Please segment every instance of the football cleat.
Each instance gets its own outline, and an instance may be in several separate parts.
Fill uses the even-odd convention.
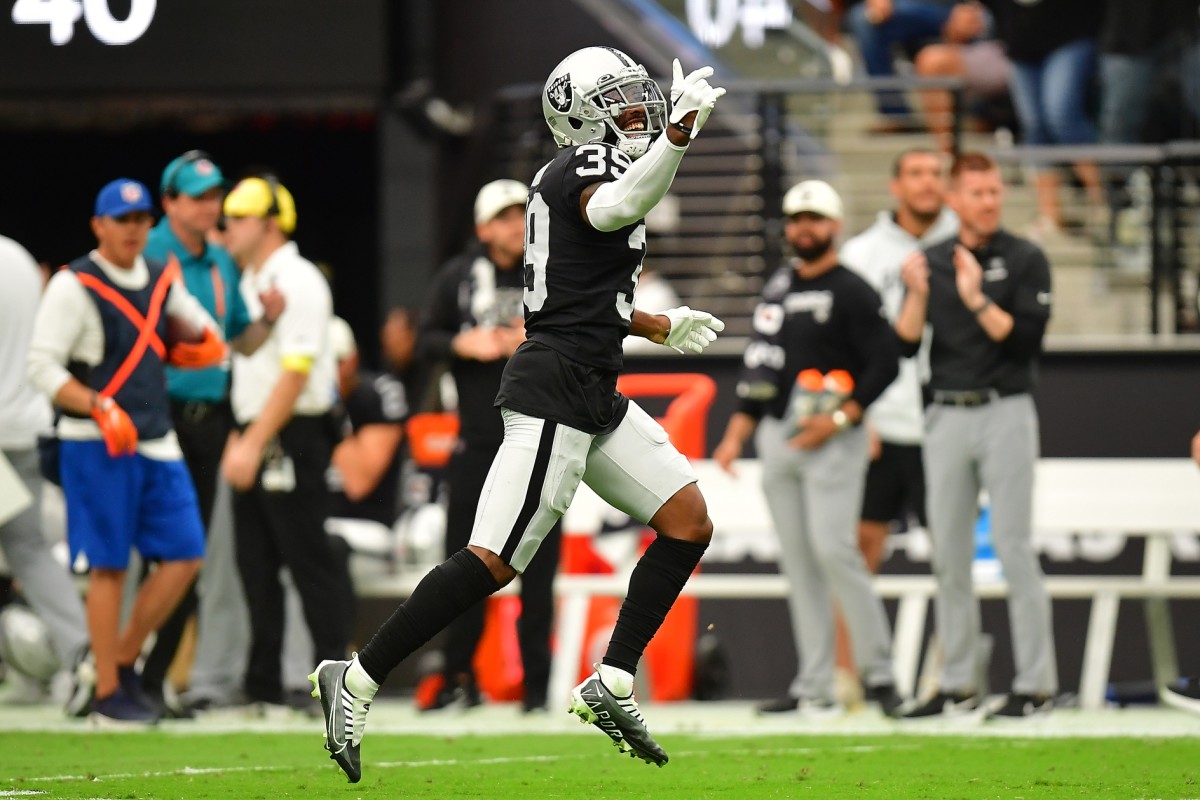
[[[325,748],[330,752],[330,756],[343,770],[351,783],[357,783],[361,778],[360,747],[365,729],[366,715],[370,708],[371,702],[355,697],[346,687],[344,681],[349,661],[326,660],[321,662],[313,673],[308,676],[314,687],[312,696],[320,700],[326,724],[326,739]]]
[[[661,767],[668,762],[667,754],[650,735],[632,692],[625,698],[617,697],[602,681],[597,671],[573,690],[569,712],[579,717],[582,722],[594,725],[607,735],[618,749],[646,762]]]
[[[1040,695],[1025,693],[1011,693],[1002,697],[987,707],[987,718],[1005,718],[1009,719],[1020,718],[1031,718],[1046,714],[1053,709],[1053,699],[1048,695]]]
[[[977,695],[971,692],[957,693],[940,691],[927,700],[912,700],[896,709],[895,716],[901,719],[957,718],[973,715],[980,709],[980,701]]]

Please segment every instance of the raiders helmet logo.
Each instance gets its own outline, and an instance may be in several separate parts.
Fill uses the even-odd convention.
[[[546,90],[548,99],[552,107],[561,113],[565,113],[570,110],[572,103],[572,94],[570,88],[570,74],[567,73],[554,80]]]

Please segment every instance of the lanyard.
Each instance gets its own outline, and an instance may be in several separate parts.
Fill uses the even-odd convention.
[[[221,330],[225,330],[225,317],[226,313],[225,304],[226,300],[224,286],[219,269],[216,263],[210,264],[210,272],[213,288],[216,320]]]

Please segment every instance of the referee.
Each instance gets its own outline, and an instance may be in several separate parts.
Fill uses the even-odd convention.
[[[1057,682],[1050,602],[1032,542],[1032,491],[1039,446],[1038,418],[1031,393],[1042,340],[1051,312],[1051,275],[1046,257],[1038,247],[999,228],[1004,186],[995,161],[980,153],[962,153],[951,168],[948,203],[960,218],[960,236],[907,258],[901,274],[908,289],[895,330],[915,353],[927,324],[932,332],[924,460],[927,479],[927,501],[937,585],[937,630],[943,653],[940,688],[935,696],[907,710],[906,717],[935,717],[973,710],[981,705],[974,679],[981,618],[972,585],[975,525],[981,488],[987,490],[991,511],[991,537],[1008,585],[1008,606],[1016,669],[1011,693],[988,713],[1008,717],[1029,717],[1049,710]]]
[[[256,322],[252,322],[239,288],[240,273],[226,249],[208,239],[219,223],[225,180],[221,170],[203,150],[190,150],[166,164],[159,184],[164,215],[150,233],[144,255],[165,264],[172,255],[179,262],[185,286],[217,323],[224,338],[242,353],[252,353],[265,339],[283,307],[283,296],[273,290],[260,297],[264,312]],[[232,424],[228,393],[230,367],[228,362],[204,369],[180,369],[167,365],[167,385],[173,426],[194,485],[206,534],[212,517],[221,455]],[[198,610],[197,596],[193,585],[160,631],[142,670],[143,691],[169,715],[186,716],[188,711],[165,703],[162,686],[189,617]]]
[[[234,356],[232,406],[238,431],[232,434],[221,463],[222,473],[235,491],[234,510],[237,561],[250,613],[252,641],[244,688],[251,703],[282,704],[281,652],[284,627],[284,597],[279,578],[280,569],[287,566],[298,590],[317,659],[342,659],[347,641],[345,598],[348,592],[346,566],[335,559],[324,526],[331,500],[324,481],[338,433],[331,412],[336,390],[336,368],[327,337],[332,310],[332,297],[324,277],[290,240],[297,218],[293,195],[272,176],[244,178],[224,200],[229,251],[243,268],[242,295],[252,297],[274,287],[284,295],[286,306],[265,343],[252,356]]]

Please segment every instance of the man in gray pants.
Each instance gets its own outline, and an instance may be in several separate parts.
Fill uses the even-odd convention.
[[[51,413],[48,401],[25,381],[25,364],[42,284],[37,265],[27,251],[12,239],[0,236],[0,282],[6,289],[0,296],[0,457],[6,460],[31,497],[28,506],[10,518],[0,521],[0,546],[11,571],[36,614],[47,624],[60,665],[69,669],[84,655],[89,642],[82,602],[66,568],[54,559],[42,534],[41,515],[42,480],[36,443],[37,433],[50,429]],[[20,490],[9,487],[13,494]]]
[[[834,598],[843,613],[866,696],[890,715],[901,703],[893,685],[888,620],[857,544],[857,525],[868,461],[867,434],[861,423],[865,410],[898,375],[899,348],[877,294],[864,279],[839,264],[834,242],[843,216],[840,196],[824,181],[804,181],[784,195],[785,235],[798,256],[771,276],[755,313],[753,338],[746,351],[738,392],[741,401],[713,458],[728,472],[752,432],[763,468],[763,489],[780,542],[782,570],[789,580],[789,605],[801,667],[786,697],[759,706],[764,713],[795,711],[808,715],[834,714]],[[811,396],[798,397],[792,386],[814,375],[820,385]],[[820,396],[839,372],[844,383],[839,390]]]
[[[915,353],[927,324],[932,333],[924,457],[928,491],[927,500],[937,582],[937,629],[944,657],[938,694],[904,711],[905,717],[932,717],[979,708],[974,676],[981,619],[972,584],[974,532],[981,486],[989,493],[992,541],[1009,586],[1008,602],[1016,671],[1011,693],[987,712],[1005,717],[1026,717],[1049,711],[1057,682],[1050,602],[1032,542],[1032,489],[1039,444],[1037,413],[1031,395],[1036,361],[1051,308],[1050,266],[1040,248],[999,228],[1003,185],[996,163],[981,153],[963,153],[952,167],[948,203],[960,216],[960,236],[909,257],[901,272],[908,291],[895,330]]]

